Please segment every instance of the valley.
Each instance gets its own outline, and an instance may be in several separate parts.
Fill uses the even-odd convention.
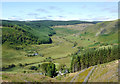
[[[27,81],[33,82],[33,81],[38,81],[38,82],[47,81],[47,82],[70,82],[72,79],[78,73],[78,71],[73,72],[71,73],[70,68],[71,68],[71,62],[73,58],[72,58],[72,56],[77,55],[77,56],[83,54],[83,53],[88,51],[91,49],[92,50],[94,49],[94,50],[114,48],[113,47],[117,47],[118,46],[118,30],[117,29],[117,20],[116,21],[100,22],[100,23],[79,23],[75,24],[71,22],[72,24],[69,23],[70,25],[63,25],[64,22],[61,24],[61,23],[57,23],[58,25],[52,26],[53,27],[49,26],[47,28],[45,27],[46,30],[43,29],[39,29],[39,27],[37,25],[38,29],[36,28],[35,30],[33,25],[32,26],[28,27],[29,29],[32,28],[33,31],[34,31],[34,33],[32,33],[32,31],[27,32],[27,34],[23,32],[18,32],[19,30],[17,30],[15,29],[15,31],[16,33],[12,33],[13,36],[16,38],[17,37],[17,35],[19,36],[19,34],[21,35],[21,34],[23,35],[22,38],[28,38],[29,39],[30,36],[33,35],[33,39],[27,41],[26,40],[24,41],[22,43],[20,42],[20,44],[19,43],[16,43],[14,44],[14,42],[17,42],[16,40],[13,42],[14,41],[8,40],[2,45],[2,68],[3,68],[3,70],[2,73],[3,73],[3,81],[13,81],[14,83],[15,81],[17,82],[17,79],[12,80],[12,78],[10,79],[11,76],[16,77],[18,76],[20,82],[26,82],[26,79]],[[45,63],[51,62],[55,64],[56,67],[56,71],[60,71],[61,69],[61,67],[64,68],[63,71],[64,72],[64,70],[68,70],[69,73],[66,74],[65,75],[58,76],[51,78],[47,76],[45,76],[41,67],[41,65]],[[76,77],[76,79],[73,82],[83,82],[90,70],[92,69],[87,67],[87,69]],[[97,75],[95,73],[97,73],[97,69],[95,68],[96,71],[92,73],[93,75],[90,75],[90,79],[87,81],[94,82],[94,77],[93,76]],[[3,31],[3,34],[7,35],[11,34],[12,30],[9,32],[7,30],[5,32]],[[12,29],[13,28],[11,25],[10,27],[4,27],[2,29]],[[118,73],[115,71],[118,68],[116,67],[118,63],[116,62],[117,64],[115,64],[116,66],[114,67],[116,69],[112,71],[115,71],[114,73]],[[23,27],[23,31],[25,29],[27,30],[27,27]],[[96,82],[96,81],[100,81],[99,77],[98,79],[96,78],[96,81],[95,81]],[[115,81],[115,82],[118,80],[114,79],[110,81]],[[51,39],[52,42],[49,43],[49,40],[48,39]],[[14,23],[20,26],[20,24],[17,23]],[[112,61],[119,59],[112,59]],[[97,66],[98,69],[101,65],[104,68],[101,64],[100,66]],[[45,42],[42,43],[42,40],[44,40]],[[44,36],[47,40],[44,40]],[[34,77],[28,77],[30,75]],[[38,25],[39,22],[36,22],[37,24]],[[47,32],[44,32],[44,31],[48,30]],[[10,67],[10,65],[12,65],[12,68]],[[41,32],[44,32],[44,33],[41,34]],[[31,67],[34,67],[32,70]],[[29,26],[31,23],[29,22]],[[50,32],[48,30],[50,28]],[[36,33],[37,30],[37,34],[33,34]],[[50,36],[50,32],[52,32]],[[38,74],[34,74],[34,73],[38,73]],[[13,45],[11,44],[12,41]],[[93,67],[94,65],[90,66]],[[47,24],[44,22],[44,24]],[[44,27],[41,27],[41,28],[44,28]],[[40,30],[41,32],[38,32]],[[39,38],[36,38],[36,37],[39,37]],[[41,42],[40,45],[39,42]],[[103,75],[106,73],[107,73],[107,71]],[[80,77],[83,77],[80,79]],[[41,36],[39,34],[41,34]],[[41,37],[43,38],[41,39]],[[8,68],[9,66],[10,68]],[[41,75],[39,75],[40,73]],[[32,81],[30,81],[32,79]],[[111,62],[114,63],[114,62]],[[16,74],[19,73],[19,74]],[[109,72],[109,70],[108,71]]]

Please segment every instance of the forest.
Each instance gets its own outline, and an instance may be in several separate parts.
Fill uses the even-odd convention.
[[[118,52],[118,46],[115,46],[111,47],[113,48],[109,47],[106,49],[107,48],[95,49],[90,49],[84,50],[86,51],[81,53],[75,54],[72,55],[71,66],[70,68],[71,72],[75,72],[89,67],[91,66],[95,66],[96,65],[105,63],[110,62],[114,60],[116,60],[120,59],[119,54],[120,52]]]
[[[3,45],[5,43],[9,43],[11,45],[24,45],[35,44],[39,44],[52,43],[52,41],[50,37],[51,36],[56,33],[55,32],[55,31],[49,27],[41,24],[37,25],[39,24],[28,24],[23,22],[13,21],[3,21],[2,24],[3,28],[2,29],[2,41]]]

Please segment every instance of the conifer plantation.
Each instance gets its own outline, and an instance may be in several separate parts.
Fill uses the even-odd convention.
[[[111,61],[120,59],[119,57],[118,46],[112,46],[114,47],[109,47],[106,49],[107,48],[95,49],[97,50],[93,49],[89,49],[85,50],[86,51],[79,54],[74,54],[72,55],[71,68],[70,66],[71,72],[75,72],[89,67],[92,66],[94,66],[100,64],[111,62]]]

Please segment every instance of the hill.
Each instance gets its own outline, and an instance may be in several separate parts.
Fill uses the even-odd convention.
[[[88,82],[118,82],[118,72],[119,74],[118,69],[118,62],[120,61],[117,60],[115,61],[113,61],[108,63],[102,64],[97,66],[89,78]]]
[[[47,26],[41,24],[37,24],[33,23],[33,24],[17,21],[3,21],[2,24],[3,25],[2,30],[2,37],[3,37],[2,41],[3,45],[5,43],[9,43],[9,45],[14,44],[14,45],[21,44],[21,45],[24,44],[24,45],[31,44],[39,44],[52,43],[52,41],[50,37],[51,36],[56,33],[55,32],[52,28],[51,28]]]
[[[118,25],[120,24],[118,20],[113,20],[115,21],[109,21],[101,22],[91,26],[87,27],[86,28],[85,30],[81,32],[81,35],[85,35],[85,34],[90,36],[91,37],[97,38],[95,39],[102,42],[106,42],[110,44],[111,43],[118,43]],[[115,38],[112,38],[113,37]]]
[[[89,23],[94,24],[101,22],[102,21],[92,21],[94,22],[84,21],[75,20],[65,21],[61,21],[57,20],[59,21],[47,20],[41,20],[39,21],[31,21],[33,24],[33,22],[36,23],[41,23],[45,25],[52,26],[65,25],[70,25],[81,24],[85,24]]]
[[[55,21],[49,20],[33,21],[16,21],[2,20],[2,26],[3,26],[2,30],[3,34],[3,38],[2,43],[9,42],[9,46],[11,44],[26,44],[24,45],[31,44],[41,44],[52,43],[52,41],[50,37],[51,36],[56,33],[55,32],[50,26],[59,25],[71,25],[75,24],[90,23],[95,24],[96,22],[79,21]]]

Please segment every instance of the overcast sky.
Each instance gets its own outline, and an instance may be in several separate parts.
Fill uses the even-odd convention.
[[[116,20],[118,17],[118,2],[3,2],[2,5],[2,19],[11,20],[78,20],[95,21],[101,21]]]

